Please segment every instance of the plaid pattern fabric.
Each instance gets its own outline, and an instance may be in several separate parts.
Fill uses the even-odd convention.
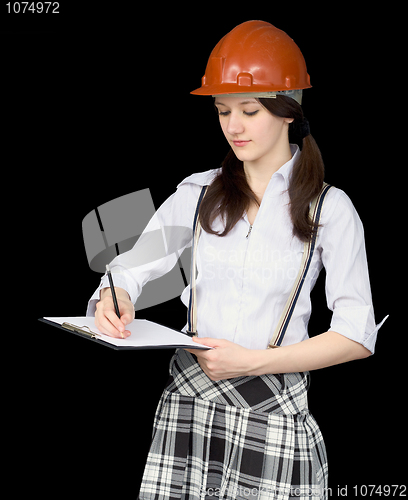
[[[277,376],[243,377],[213,382],[206,376],[192,355],[181,349],[176,352],[170,365],[171,377],[160,401],[155,417],[153,437],[139,496],[139,500],[207,500],[217,498],[228,500],[287,500],[292,497],[304,500],[327,498],[327,464],[325,448],[321,432],[307,408],[308,373],[294,373]]]

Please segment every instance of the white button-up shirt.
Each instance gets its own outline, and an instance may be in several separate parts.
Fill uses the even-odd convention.
[[[293,157],[272,176],[251,229],[245,213],[226,237],[220,237],[202,231],[197,248],[197,329],[199,337],[223,338],[252,349],[265,349],[268,345],[299,271],[304,245],[292,232],[293,226],[290,218],[288,189],[290,175],[299,150],[291,144]],[[337,332],[363,345],[373,353],[378,329],[374,319],[362,223],[351,201],[342,190],[333,187],[327,195],[323,207],[315,250],[310,267],[282,345],[288,345],[308,339],[308,324],[311,312],[310,294],[322,267],[326,269],[326,289],[327,305],[333,313],[328,330]],[[218,173],[217,169],[191,175],[179,184],[176,191],[158,210],[145,231],[149,231],[166,226],[181,226],[192,228],[194,214],[202,186],[210,183]],[[111,265],[113,273],[118,265],[119,274],[115,274],[115,286],[126,289],[134,303],[137,299],[145,283],[169,271],[176,263],[176,257],[160,259],[148,264],[124,270],[126,260],[137,247],[137,243],[133,250],[114,259]],[[93,316],[100,289],[110,285],[105,276],[89,302],[87,314]],[[188,286],[182,294],[181,299],[188,308],[189,292]],[[218,218],[213,225],[214,230],[221,231],[224,225]]]

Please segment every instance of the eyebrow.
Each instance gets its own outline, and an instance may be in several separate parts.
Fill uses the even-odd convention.
[[[244,100],[239,103],[240,105],[249,104],[261,104],[257,101],[249,100]],[[222,105],[228,107],[228,106],[221,102],[217,101],[215,101],[214,105]]]

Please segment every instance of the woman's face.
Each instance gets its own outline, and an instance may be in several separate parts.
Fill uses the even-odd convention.
[[[268,156],[279,154],[283,149],[287,150],[288,146],[288,125],[294,120],[291,118],[281,118],[273,115],[254,98],[247,98],[227,96],[222,96],[216,97],[214,104],[218,110],[219,118],[222,130],[226,138],[238,159],[245,162],[256,162],[260,160],[268,160]]]

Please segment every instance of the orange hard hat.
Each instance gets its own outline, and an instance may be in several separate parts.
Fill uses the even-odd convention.
[[[271,24],[263,21],[248,21],[239,25],[220,40],[210,55],[202,82],[202,86],[190,93],[197,95],[244,94],[257,94],[270,93],[273,98],[278,93],[290,95],[292,91],[311,87],[304,58],[300,50],[293,40],[284,32],[278,29]]]

